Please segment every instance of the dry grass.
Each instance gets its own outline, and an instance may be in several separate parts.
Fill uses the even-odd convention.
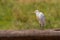
[[[6,0],[1,0],[0,3],[0,27],[1,25],[0,29],[9,29],[13,30],[11,29],[15,30],[26,29],[40,29],[40,27],[38,21],[37,21],[34,13],[31,13],[35,11],[34,10],[38,9],[44,13],[46,17],[46,21],[47,25],[45,28],[47,29],[47,28],[51,29],[49,28],[60,28],[59,25],[60,27],[60,0],[8,0],[4,1]],[[6,15],[1,15],[4,13]],[[2,18],[3,18],[3,19],[2,20]]]

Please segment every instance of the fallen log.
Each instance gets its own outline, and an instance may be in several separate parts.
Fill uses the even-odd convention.
[[[11,39],[15,40],[19,39],[17,40],[41,40],[39,39],[44,40],[46,39],[47,40],[49,39],[50,40],[54,40],[52,39],[57,40],[57,39],[60,40],[60,31],[52,30],[14,30],[16,31],[12,30],[0,30],[0,39],[2,40],[6,40],[4,39],[9,40],[13,40]]]

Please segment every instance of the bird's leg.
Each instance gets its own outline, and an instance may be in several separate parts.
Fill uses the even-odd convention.
[[[41,31],[42,30],[44,30],[44,23],[43,23],[39,21]]]
[[[40,23],[40,28],[42,31],[42,25]]]
[[[40,25],[40,30],[41,28],[41,23]]]
[[[42,30],[44,30],[44,25],[40,24],[41,31]]]

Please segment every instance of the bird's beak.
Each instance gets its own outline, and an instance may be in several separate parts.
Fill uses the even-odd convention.
[[[36,11],[32,12],[35,13],[35,12]]]
[[[36,12],[31,12],[34,13]]]
[[[36,11],[32,12],[32,13],[36,13],[34,12]]]

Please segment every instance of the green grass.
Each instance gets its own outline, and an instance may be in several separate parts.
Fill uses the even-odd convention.
[[[6,1],[2,0],[4,1],[0,0],[0,30],[17,30],[30,29],[40,29],[40,26],[38,22],[34,13],[31,13],[35,11],[34,10],[38,9],[44,13],[46,18],[46,25],[45,29],[51,29],[56,28],[60,28],[60,2],[57,0],[57,2],[55,3],[51,3],[47,2],[49,3],[45,2],[34,2],[26,4],[22,3],[15,2],[17,1],[15,0],[4,0]],[[17,25],[17,23],[18,23],[18,24]]]

